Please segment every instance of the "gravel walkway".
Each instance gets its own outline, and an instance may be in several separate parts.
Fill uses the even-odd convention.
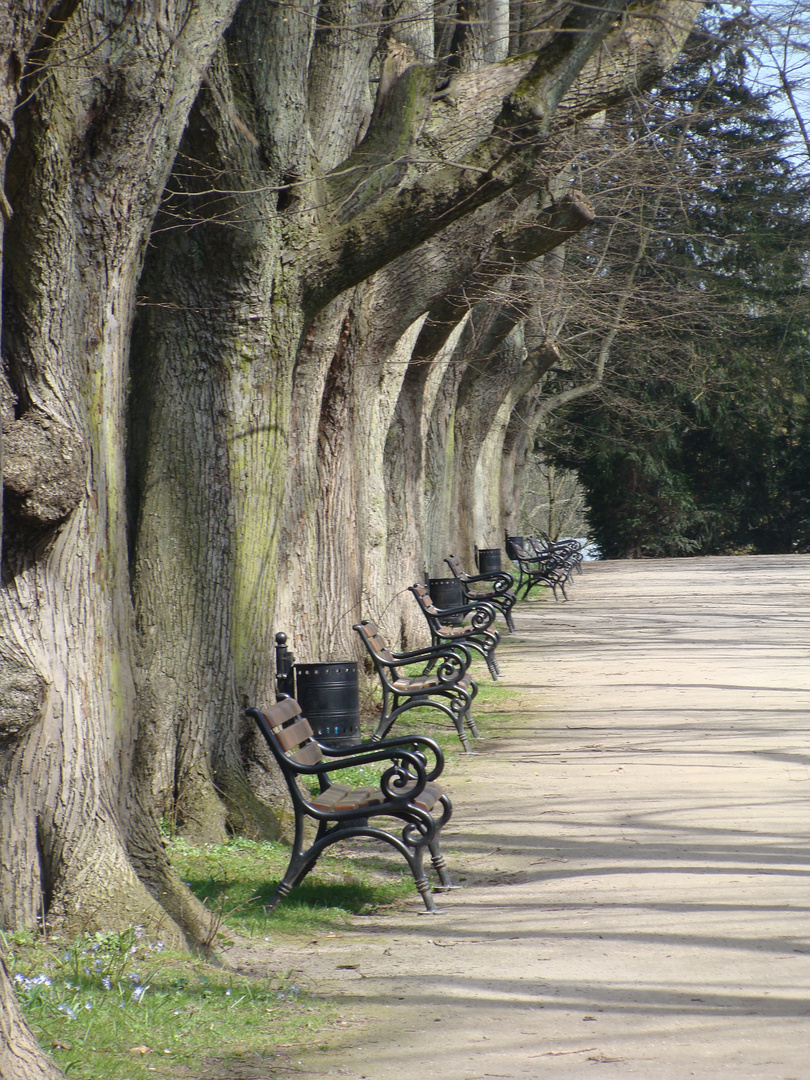
[[[285,959],[323,992],[336,995],[346,1018],[341,1051],[314,1052],[299,1065],[300,1075],[399,1080],[404,1076],[465,1080],[484,1078],[591,1078],[808,1080],[810,1076],[810,752],[810,555],[589,564],[566,604],[534,603],[516,609],[517,634],[500,649],[505,682],[521,690],[521,716],[511,731],[462,763],[449,779],[456,811],[445,841],[451,868],[467,885],[442,899],[443,917],[421,916],[416,902],[401,913],[356,920],[347,933],[313,942]]]

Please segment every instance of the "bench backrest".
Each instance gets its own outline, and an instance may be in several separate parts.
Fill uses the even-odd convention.
[[[458,557],[453,554],[445,559],[453,574],[457,578],[463,581],[469,580],[470,575],[465,571]]]
[[[360,635],[365,646],[372,655],[372,659],[378,658],[387,664],[394,664],[394,655],[376,622],[365,619],[354,628]]]
[[[417,584],[408,588],[413,593],[421,607],[426,613],[432,616],[438,617],[440,613],[433,602],[430,595],[428,587],[423,584]]]
[[[304,766],[315,765],[324,760],[320,745],[315,739],[309,721],[302,715],[301,706],[294,698],[286,698],[265,712],[251,709],[251,714],[255,720],[262,734],[282,768],[292,762]]]
[[[521,560],[531,561],[531,557],[525,547],[523,537],[513,537],[507,536],[506,541],[506,548],[509,558],[514,562],[518,562]]]

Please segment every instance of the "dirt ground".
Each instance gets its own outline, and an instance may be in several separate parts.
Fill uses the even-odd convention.
[[[400,912],[356,919],[346,932],[272,954],[273,967],[296,971],[311,989],[337,998],[344,1019],[328,1053],[316,1050],[289,1063],[297,1076],[389,1080],[410,1076],[462,1080],[490,1078],[590,1078],[810,1080],[810,752],[810,555],[588,564],[566,604],[538,603],[516,608],[517,634],[499,649],[505,683],[520,689],[519,722],[446,776],[456,811],[444,838],[451,871],[465,886],[440,898],[441,916],[422,915],[418,899]]]

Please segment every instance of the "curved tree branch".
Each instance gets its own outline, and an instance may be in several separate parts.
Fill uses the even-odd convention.
[[[543,47],[535,52],[455,76],[446,89],[426,106],[433,68],[411,66],[389,93],[387,105],[356,152],[324,179],[323,238],[302,256],[303,287],[310,310],[318,310],[338,293],[362,281],[397,256],[415,248],[448,225],[527,180],[536,172],[538,154],[549,132],[595,113],[653,81],[673,63],[701,6],[698,0],[657,0],[629,15],[625,1],[609,0],[584,9],[564,24]],[[621,25],[609,32],[620,12],[625,12]]]

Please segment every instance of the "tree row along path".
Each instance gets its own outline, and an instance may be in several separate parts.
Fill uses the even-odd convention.
[[[399,1080],[404,1075],[460,1080],[496,1077],[793,1078],[810,1078],[810,752],[810,556],[770,556],[590,564],[571,590],[570,603],[535,602],[516,609],[517,634],[500,648],[505,684],[520,688],[518,719],[448,776],[456,814],[445,835],[451,869],[466,887],[441,899],[442,917],[422,916],[416,899],[405,911],[356,919],[345,932],[274,954],[274,963],[299,972],[317,992],[336,996],[343,1019],[338,1050],[315,1051],[293,1065],[299,1075]]]

